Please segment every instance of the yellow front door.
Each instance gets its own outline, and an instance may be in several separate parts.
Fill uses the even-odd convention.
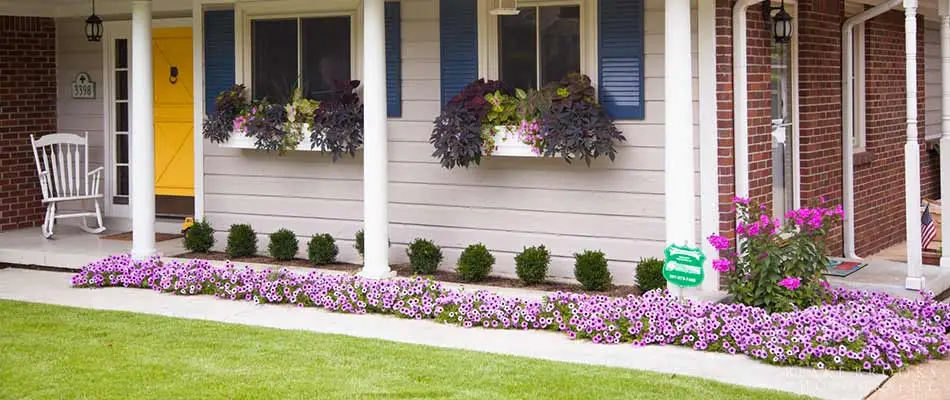
[[[155,189],[157,195],[174,196],[194,196],[194,169],[193,72],[192,31],[190,27],[176,27],[174,28],[154,28],[153,33],[154,123],[155,143]]]

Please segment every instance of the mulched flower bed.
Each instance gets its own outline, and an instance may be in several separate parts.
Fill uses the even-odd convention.
[[[588,339],[596,343],[646,345],[659,344],[683,346],[697,350],[740,354],[772,364],[806,366],[811,368],[892,373],[911,364],[950,355],[950,340],[945,336],[950,326],[950,306],[927,297],[916,300],[897,298],[881,293],[837,289],[832,291],[829,303],[797,311],[769,313],[760,308],[741,305],[680,300],[658,289],[639,296],[616,297],[558,292],[538,301],[502,296],[486,291],[464,291],[443,288],[439,283],[419,277],[415,279],[372,280],[350,275],[317,273],[299,274],[286,270],[256,270],[234,266],[216,267],[202,260],[164,262],[158,257],[138,262],[127,255],[119,255],[87,265],[71,279],[75,287],[133,287],[184,295],[212,295],[225,299],[322,308],[332,312],[389,314],[404,318],[425,319],[467,327],[557,331],[573,339]]]
[[[639,295],[643,293],[637,286],[629,285],[613,285],[607,290],[598,292],[585,290],[578,284],[554,282],[544,282],[534,285],[527,285],[517,279],[493,276],[489,276],[484,280],[472,284],[506,288],[521,288],[548,292],[567,291],[592,294],[598,294],[616,297],[624,297],[628,295]],[[232,258],[223,252],[216,252],[202,253],[190,252],[174,256],[181,258],[241,262],[323,269],[356,273],[363,266],[349,263],[339,263],[316,266],[303,259],[297,259],[282,261],[263,256]],[[433,274],[425,277],[441,282],[458,283],[462,284],[469,283],[463,281],[457,274],[451,271],[438,270]],[[410,264],[395,264],[390,267],[401,277],[407,277],[414,276]]]

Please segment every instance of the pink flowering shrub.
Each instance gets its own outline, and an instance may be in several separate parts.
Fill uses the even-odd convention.
[[[125,255],[112,257],[87,265],[71,279],[76,287],[133,287],[183,295],[212,295],[225,299],[321,308],[334,312],[388,314],[403,318],[426,319],[467,327],[557,331],[573,339],[587,339],[599,344],[674,345],[700,350],[744,355],[767,363],[842,370],[892,373],[909,364],[948,356],[950,341],[945,334],[950,326],[950,306],[925,296],[917,301],[839,288],[828,293],[828,303],[798,311],[769,313],[760,307],[681,300],[662,291],[652,291],[642,296],[614,297],[558,292],[539,300],[526,300],[483,291],[469,292],[448,289],[435,282],[418,278],[410,280],[370,280],[348,275],[329,275],[314,271],[303,275],[289,271],[240,269],[231,264],[217,268],[202,260],[164,262],[157,257],[138,262]]]
[[[708,238],[710,244],[720,252],[722,258],[713,261],[713,267],[726,277],[728,291],[739,303],[763,308],[769,312],[802,309],[823,303],[827,296],[827,284],[822,274],[827,264],[825,241],[830,228],[842,219],[843,214],[840,205],[834,208],[826,208],[823,203],[815,207],[799,209],[786,213],[784,223],[777,218],[770,217],[765,206],[758,206],[747,199],[735,198],[734,202],[737,222],[736,233],[738,249],[724,237],[715,234]]]

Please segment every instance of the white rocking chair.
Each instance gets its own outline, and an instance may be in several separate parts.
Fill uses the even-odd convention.
[[[103,166],[89,172],[88,134],[82,136],[64,133],[56,133],[43,136],[38,140],[31,135],[34,156],[37,167],[44,204],[47,208],[42,230],[43,236],[48,239],[53,236],[53,230],[56,219],[69,218],[83,218],[80,228],[89,233],[97,234],[105,231],[99,200],[104,197],[100,192],[100,185]],[[57,215],[57,204],[66,201],[81,201],[85,207],[86,200],[93,200],[95,212],[81,212]],[[97,227],[88,226],[87,217],[96,217]]]

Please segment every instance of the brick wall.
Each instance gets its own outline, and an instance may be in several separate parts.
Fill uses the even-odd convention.
[[[42,223],[43,213],[39,186],[29,138],[31,133],[39,135],[54,132],[56,128],[56,62],[55,21],[50,18],[0,16],[0,231],[37,226]]]
[[[841,26],[844,20],[844,2],[840,0],[818,0],[810,2],[803,2],[798,9],[799,45],[799,125],[801,176],[800,192],[803,205],[809,205],[823,196],[828,202],[841,204],[842,198],[841,101]],[[837,225],[830,233],[828,243],[828,252],[839,256],[842,252],[841,226]]]
[[[750,197],[771,207],[772,168],[771,149],[771,102],[770,98],[771,64],[771,33],[766,28],[759,6],[749,7],[747,15],[749,31],[747,36],[748,84],[749,179],[750,183]],[[717,94],[719,151],[720,231],[730,236],[736,223],[732,211],[732,200],[735,195],[735,175],[733,117],[733,93],[732,2],[728,0],[717,0],[716,10],[717,50]]]
[[[892,11],[866,22],[865,28],[866,66],[866,150],[867,154],[861,156],[863,162],[855,167],[855,205],[856,249],[859,255],[872,254],[888,246],[901,242],[905,239],[904,220],[904,147],[906,140],[906,66],[904,44],[904,14],[900,11]],[[938,158],[926,151],[923,128],[919,128],[919,142],[921,146],[921,180],[922,196],[933,197],[938,196],[939,172],[936,163]],[[923,19],[918,18],[918,57],[917,74],[919,127],[925,126],[924,60],[922,56],[924,49]]]

